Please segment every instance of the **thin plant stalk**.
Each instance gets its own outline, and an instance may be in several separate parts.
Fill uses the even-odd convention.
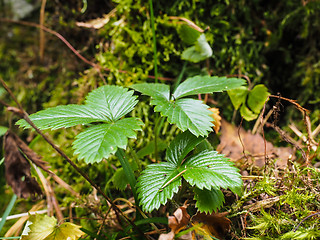
[[[14,205],[17,198],[17,195],[14,194],[11,199],[2,217],[0,224],[0,233],[2,229],[6,221],[6,220],[10,213]]]
[[[157,54],[156,39],[155,28],[154,24],[154,20],[153,5],[152,0],[149,0],[150,12],[151,25],[152,29],[153,41],[154,60],[154,72],[155,80],[156,84],[158,82],[158,78],[157,63]]]

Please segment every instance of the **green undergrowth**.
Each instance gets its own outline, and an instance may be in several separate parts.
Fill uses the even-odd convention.
[[[240,239],[318,239],[320,235],[320,227],[319,218],[320,202],[319,193],[320,187],[319,183],[320,171],[316,168],[308,168],[304,167],[299,164],[290,162],[288,168],[271,170],[271,166],[267,167],[267,173],[253,179],[244,181],[245,189],[244,195],[232,206],[230,216],[234,224],[232,229]],[[236,227],[242,225],[241,231]]]

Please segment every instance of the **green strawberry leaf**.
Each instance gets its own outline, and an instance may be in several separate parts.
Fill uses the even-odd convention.
[[[85,104],[104,113],[111,121],[115,121],[119,119],[127,114],[133,110],[138,101],[136,100],[137,96],[132,96],[135,91],[130,91],[126,88],[110,85],[106,85],[101,87],[100,87],[88,94],[86,99]]]
[[[187,131],[178,135],[168,148],[166,154],[166,158],[168,162],[153,164],[148,165],[139,178],[137,186],[142,209],[149,212],[160,207],[161,204],[165,204],[169,198],[173,198],[173,194],[177,192],[181,183],[182,177],[192,186],[196,186],[195,191],[195,199],[198,200],[196,204],[200,211],[212,211],[220,207],[224,200],[220,188],[229,189],[237,194],[241,195],[242,180],[238,169],[222,155],[214,151],[205,150],[195,155],[185,159],[189,152],[203,141],[202,137],[196,137]],[[208,200],[213,200],[216,202],[210,203]]]
[[[209,93],[226,91],[233,89],[238,88],[246,83],[243,79],[233,78],[220,77],[214,76],[213,77],[209,76],[196,76],[187,79],[179,85],[173,94],[174,98],[178,99],[185,96],[192,95]]]
[[[194,198],[196,201],[196,206],[200,212],[212,213],[210,212],[215,211],[216,211],[223,206],[224,200],[224,196],[221,190],[219,189],[213,189],[209,190],[205,189],[202,190],[198,188],[195,188],[194,190],[195,196],[194,194]]]
[[[177,165],[181,165],[181,163],[188,153],[191,151],[199,144],[204,140],[204,137],[197,137],[192,134],[188,131],[185,131],[177,136],[170,144],[166,152],[166,159],[173,164]]]
[[[92,108],[89,106],[83,105],[79,105],[69,104],[71,105],[59,106],[40,111],[34,114],[30,115],[31,120],[38,128],[42,130],[47,129],[51,129],[53,130],[61,128],[66,128],[74,126],[81,124],[86,124],[94,122],[108,122],[111,120],[107,116],[97,109]],[[31,127],[25,120],[21,119],[16,124],[24,128],[29,128]]]
[[[208,106],[202,103],[202,101],[188,98],[180,99],[176,101],[151,100],[151,104],[156,105],[154,110],[161,113],[161,115],[167,117],[169,123],[178,125],[176,126],[183,131],[189,130],[193,134],[196,136],[207,136],[212,130],[213,123],[212,122],[212,118],[209,116],[211,113]]]
[[[140,83],[142,84],[137,84],[131,85],[131,89],[132,88],[137,91],[142,93],[142,94],[150,96],[155,99],[161,100],[165,100],[169,101],[170,97],[170,90],[169,85],[164,84],[152,83]]]
[[[146,169],[143,171],[138,180],[138,184],[137,184],[140,202],[143,211],[150,212],[155,209],[159,208],[161,204],[166,204],[167,200],[172,198],[175,192],[177,193],[181,184],[181,178],[173,178],[179,173],[176,169],[175,165],[169,162],[162,162],[164,163],[152,164],[148,165]]]
[[[250,92],[248,98],[247,104],[248,106],[254,113],[259,114],[270,94],[268,91],[268,89],[262,84],[258,84],[260,85],[256,85]]]
[[[228,188],[232,190],[242,185],[242,181],[241,176],[239,173],[239,169],[236,168],[232,162],[228,161],[228,159],[221,154],[219,154],[215,151],[202,151],[196,155],[191,157],[184,162],[180,169],[182,170],[186,170],[183,176],[186,181],[192,186],[195,186],[200,189],[218,189],[222,188],[226,189]]]
[[[76,139],[73,143],[73,147],[75,150],[74,154],[79,154],[77,159],[83,159],[84,157],[86,163],[91,163],[100,162],[104,158],[108,158],[110,154],[114,154],[117,150],[119,148],[125,149],[128,142],[128,138],[136,138],[136,130],[141,130],[140,125],[144,124],[138,119],[136,118],[126,118],[118,120],[114,123],[95,125],[90,127],[81,133],[76,136]]]

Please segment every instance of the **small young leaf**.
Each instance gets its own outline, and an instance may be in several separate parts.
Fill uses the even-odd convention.
[[[184,163],[180,169],[187,169],[183,176],[188,183],[192,186],[196,186],[200,189],[209,189],[207,190],[224,188],[225,189],[230,188],[232,191],[235,187],[242,186],[242,181],[241,176],[239,173],[239,169],[235,167],[233,163],[229,161],[223,154],[219,154],[215,151],[203,151],[196,155],[186,159]]]
[[[155,99],[161,100],[165,100],[169,101],[170,97],[170,90],[169,85],[164,84],[152,83],[143,83],[139,84],[135,84],[130,87],[137,91],[143,93],[141,94],[147,95]]]
[[[258,84],[260,85],[257,85],[251,90],[249,94],[247,104],[248,102],[248,106],[254,113],[259,114],[264,105],[265,102],[270,94],[268,91],[268,89],[262,84]]]
[[[233,89],[238,88],[246,82],[242,79],[234,78],[230,78],[214,76],[213,77],[209,76],[196,76],[194,77],[189,78],[179,85],[173,94],[174,98],[178,99],[185,96],[192,95],[209,93],[226,91]]]
[[[204,136],[208,135],[208,133],[212,131],[211,127],[213,126],[212,122],[212,118],[210,117],[211,111],[208,110],[208,106],[202,103],[202,101],[193,99],[186,98],[184,99],[180,99],[176,101],[172,102],[159,100],[153,100],[150,104],[156,105],[155,110],[157,112],[161,112],[161,115],[168,117],[169,123],[178,125],[176,126],[183,131],[189,130],[193,134],[196,136]]]
[[[188,153],[194,149],[194,147],[204,140],[204,137],[197,137],[192,134],[188,131],[181,133],[172,141],[167,149],[166,153],[166,157],[168,161],[176,165],[180,165],[182,161],[186,156]]]
[[[180,25],[179,25],[177,30],[178,34],[182,41],[190,45],[196,44],[195,43],[201,34],[201,33],[193,28],[186,24],[182,24]]]
[[[183,51],[183,52],[181,56],[182,59],[185,60],[196,63],[206,59],[212,56],[212,50],[206,39],[204,34],[201,34],[195,43],[195,45],[190,47]]]
[[[176,170],[176,166],[171,163],[167,162],[161,163],[148,165],[146,169],[142,173],[138,180],[137,188],[138,187],[137,193],[139,193],[140,203],[142,206],[142,210],[149,212],[160,207],[161,204],[166,204],[167,200],[172,198],[174,193],[177,193],[181,184],[181,178],[172,179],[180,173]]]
[[[2,136],[7,132],[8,128],[3,126],[0,126],[0,138]]]
[[[247,121],[251,121],[257,118],[258,116],[259,115],[254,113],[244,104],[242,104],[240,109],[240,113],[243,118]]]
[[[212,56],[212,50],[206,39],[205,34],[201,34],[198,38],[195,44],[196,50],[197,51],[203,56],[206,58],[208,58]]]
[[[85,159],[86,163],[91,163],[100,162],[103,158],[107,158],[110,154],[114,154],[117,150],[119,148],[125,149],[129,138],[136,138],[136,134],[135,130],[141,130],[142,123],[139,119],[135,118],[124,118],[113,123],[103,124],[92,126],[76,136],[76,139],[73,143],[73,147],[75,150],[74,154],[79,154],[78,159]]]
[[[243,86],[240,87],[229,91],[228,90],[228,94],[234,107],[236,110],[239,109],[240,105],[244,103],[245,103],[247,96],[249,91],[248,91],[247,87]]]
[[[213,211],[217,211],[223,205],[224,201],[224,196],[221,190],[219,189],[213,189],[209,190],[205,189],[201,190],[195,187],[194,192],[195,193],[194,198],[197,202],[196,201],[196,206],[200,212],[203,212],[210,213]]]

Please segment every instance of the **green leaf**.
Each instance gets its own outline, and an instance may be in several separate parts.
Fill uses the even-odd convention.
[[[129,86],[132,88],[137,91],[142,93],[142,94],[150,96],[155,99],[162,100],[168,100],[169,102],[170,96],[170,90],[169,85],[164,84],[152,83],[142,83],[140,84],[136,84]]]
[[[186,24],[182,24],[178,26],[177,30],[178,34],[182,41],[190,45],[195,44],[195,43],[201,34],[201,33],[193,28]]]
[[[206,39],[205,34],[201,34],[198,38],[195,44],[196,50],[197,51],[203,56],[205,56],[207,58],[211,57],[213,52],[212,51],[212,50]]]
[[[270,94],[268,91],[268,89],[262,84],[258,84],[260,85],[256,85],[250,92],[248,98],[247,104],[248,106],[254,113],[259,114]]]
[[[137,118],[124,118],[113,123],[103,124],[92,126],[87,129],[83,132],[76,136],[76,139],[73,143],[73,147],[75,150],[74,154],[79,154],[78,159],[83,159],[84,157],[86,163],[91,163],[100,162],[103,158],[107,158],[110,154],[114,154],[117,150],[119,148],[125,149],[128,142],[128,138],[136,138],[136,134],[135,130],[141,130],[142,122]]]
[[[233,89],[238,88],[246,83],[243,79],[233,78],[220,77],[214,76],[213,77],[209,76],[197,76],[189,78],[179,85],[173,94],[174,98],[178,99],[185,96],[192,95],[209,93],[226,91]]]
[[[132,96],[133,92],[119,86],[105,85],[94,90],[87,96],[86,105],[77,105],[71,104],[63,106],[59,106],[40,111],[34,114],[30,115],[30,118],[39,129],[54,129],[71,127],[77,125],[82,124],[82,125],[95,122],[111,122],[119,119],[132,110],[137,103],[136,96]],[[24,120],[19,120],[16,124],[21,125],[19,127],[30,128],[30,125]]]
[[[219,154],[215,151],[204,151],[186,160],[180,169],[186,170],[183,176],[188,183],[192,186],[196,186],[200,189],[209,189],[207,190],[224,188],[225,189],[229,188],[232,190],[242,185],[242,181],[241,176],[239,173],[239,169],[234,166],[234,164],[221,154]]]
[[[152,140],[143,148],[137,152],[137,157],[139,158],[143,158],[144,156],[151,155],[155,150],[155,144],[154,140]],[[162,151],[162,150],[166,149],[167,145],[168,144],[164,141],[160,139],[158,139],[157,143],[157,147],[158,151]]]
[[[3,126],[0,126],[0,136],[2,136],[7,132],[8,128]]]
[[[166,204],[167,200],[172,198],[174,193],[177,193],[181,184],[181,178],[177,178],[172,181],[166,186],[165,185],[176,176],[180,173],[177,170],[175,165],[169,162],[163,162],[165,163],[154,164],[148,165],[146,169],[142,173],[138,180],[138,184],[137,184],[140,201],[143,211],[150,212],[155,209],[159,208],[161,204]]]
[[[5,93],[6,92],[4,88],[0,87],[0,99]]]
[[[212,56],[212,50],[210,46],[207,42],[204,34],[201,34],[195,43],[195,45],[188,48],[183,51],[181,57],[184,61],[185,60],[196,63],[206,59],[211,56]]]
[[[239,109],[240,105],[244,103],[245,103],[247,96],[249,91],[248,91],[247,87],[243,86],[240,87],[229,91],[228,90],[228,94],[234,107],[236,110]]]
[[[221,190],[217,189],[213,189],[209,190],[205,189],[201,190],[195,187],[194,191],[195,195],[194,194],[194,198],[196,201],[196,206],[200,212],[203,212],[210,213],[217,210],[221,207],[222,207],[225,201],[224,200],[224,196]]]
[[[127,179],[124,171],[123,168],[118,168],[114,174],[113,175],[111,179],[110,179],[114,185],[117,189],[122,191],[126,189],[127,185],[129,184],[128,179]]]
[[[47,129],[51,129],[53,130],[61,128],[66,128],[74,126],[81,124],[86,124],[94,122],[109,122],[110,119],[97,109],[92,108],[89,106],[81,105],[77,105],[69,104],[71,105],[59,106],[40,111],[34,114],[30,115],[31,120],[38,128],[42,130]],[[17,122],[16,124],[24,128],[28,128],[32,127],[23,119]]]
[[[213,127],[212,118],[209,116],[212,112],[208,110],[208,106],[202,103],[202,101],[193,99],[186,98],[184,99],[180,99],[176,101],[172,101],[154,100],[150,103],[157,106],[153,109],[157,112],[161,112],[162,116],[168,117],[168,121],[172,124],[176,124],[178,128],[184,131],[188,130],[192,133],[197,136],[205,136],[212,131],[212,125]]]
[[[240,113],[243,118],[247,121],[251,121],[257,118],[258,116],[259,115],[254,113],[244,104],[243,103],[240,109]]]
[[[176,165],[180,165],[182,161],[186,156],[188,153],[194,149],[194,147],[201,143],[204,139],[203,137],[196,137],[188,131],[181,133],[172,141],[167,149],[166,154],[166,159],[170,162]]]
[[[110,85],[107,85],[100,87],[88,94],[85,103],[92,108],[98,110],[107,116],[108,119],[115,121],[119,119],[127,114],[133,110],[138,101],[136,100],[137,96],[132,96],[135,91],[130,91],[126,88]]]
[[[57,224],[57,220],[53,217],[49,217],[45,215],[30,215],[29,219],[30,225],[28,225],[29,229],[28,235],[22,235],[20,240],[67,240],[65,239],[75,240],[79,239],[85,233],[80,230],[81,226],[76,225],[72,223],[64,223],[59,226]]]

